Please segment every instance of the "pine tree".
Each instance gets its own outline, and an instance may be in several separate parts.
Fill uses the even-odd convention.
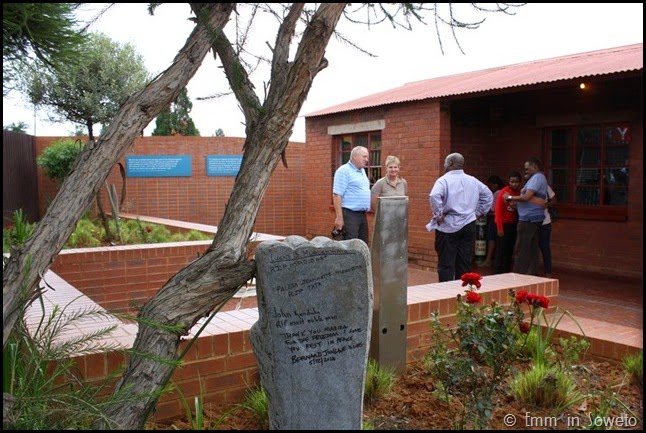
[[[79,5],[74,3],[3,3],[3,96],[7,95],[10,91],[14,89],[15,81],[20,75],[19,68],[24,62],[37,61],[45,69],[53,70],[74,63],[78,57],[78,46],[84,42],[85,35],[74,14]]]
[[[189,114],[192,108],[192,103],[189,98],[185,87],[175,101],[157,116],[156,121],[155,128],[152,133],[152,136],[171,136],[175,135],[188,136],[201,136]]]

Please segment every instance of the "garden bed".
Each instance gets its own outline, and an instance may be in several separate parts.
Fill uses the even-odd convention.
[[[624,422],[626,427],[606,427],[606,429],[622,429],[643,430],[643,392],[641,386],[632,380],[620,363],[597,359],[588,359],[572,367],[572,375],[580,390],[590,396],[570,407],[555,414],[551,409],[522,405],[510,395],[508,386],[500,386],[495,395],[496,406],[491,423],[492,430],[579,430],[588,428],[592,419],[598,429],[599,423]],[[448,405],[435,392],[435,383],[419,362],[408,366],[406,373],[398,378],[391,392],[371,404],[366,404],[364,408],[364,422],[373,426],[375,430],[454,430],[456,418],[452,417]],[[215,406],[207,405],[204,414],[207,422],[214,423],[220,420],[219,430],[260,430],[262,426],[254,413],[246,409],[236,410],[221,418],[232,406],[223,405]],[[192,430],[186,418],[182,417],[149,426],[156,430]],[[599,406],[603,401],[607,410],[602,418],[595,418],[601,414]],[[453,413],[460,410],[458,400],[453,399]],[[520,370],[527,368],[525,364],[519,362],[516,367]]]

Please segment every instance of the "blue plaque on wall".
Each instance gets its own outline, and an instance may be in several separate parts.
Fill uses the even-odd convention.
[[[208,155],[206,158],[206,168],[207,176],[237,176],[238,172],[239,172],[242,160],[242,155]]]
[[[147,155],[143,156],[126,156],[126,172],[128,177],[186,177],[192,175],[192,157],[189,155]]]

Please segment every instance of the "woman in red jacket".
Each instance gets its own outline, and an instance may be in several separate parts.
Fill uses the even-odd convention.
[[[503,200],[506,195],[520,195],[521,177],[520,172],[512,171],[509,176],[509,184],[503,188],[497,196],[494,209],[494,216],[496,225],[497,233],[494,268],[496,274],[511,272],[517,230],[518,216],[515,202],[510,202]]]

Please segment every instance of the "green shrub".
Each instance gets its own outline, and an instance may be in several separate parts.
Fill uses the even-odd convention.
[[[101,419],[108,421],[102,412],[105,405],[123,398],[122,394],[108,396],[106,401],[100,397],[113,383],[112,377],[99,384],[90,384],[79,374],[73,357],[98,351],[115,350],[114,346],[105,343],[105,339],[116,326],[110,326],[70,339],[69,333],[86,321],[109,316],[104,310],[88,309],[77,311],[66,311],[68,306],[61,308],[57,304],[49,314],[44,313],[36,328],[28,331],[23,321],[18,321],[3,349],[3,391],[14,397],[9,416],[3,420],[3,429],[16,430],[48,430],[89,429],[94,421]]]
[[[182,242],[187,240],[185,234],[178,232],[174,232],[176,233],[172,233],[169,240],[171,242]]]
[[[3,228],[3,252],[6,253],[10,252],[10,247],[13,246],[20,247],[26,242],[33,232],[36,226],[37,225],[29,223],[24,214],[21,208],[13,212],[13,226],[6,229]]]
[[[187,237],[185,237],[187,241],[195,241],[210,240],[214,237],[213,236],[197,230],[190,230],[186,236]]]
[[[86,217],[84,217],[78,222],[74,231],[70,236],[65,245],[66,248],[88,248],[101,246],[105,238],[103,229],[98,227],[93,221]]]
[[[14,212],[13,218],[14,226],[14,239],[17,245],[23,245],[31,235],[35,227],[34,225],[29,223],[24,214],[21,208]]]
[[[557,358],[556,354],[549,342],[545,347],[541,349],[541,344],[545,343],[541,339],[540,331],[540,326],[532,326],[531,329],[527,335],[522,348],[522,355],[530,359],[534,359],[536,353],[542,353],[543,362],[547,362],[549,364],[553,363]],[[519,341],[520,345],[524,342]]]
[[[590,347],[590,343],[584,338],[581,338],[573,335],[568,338],[559,338],[559,343],[562,349],[563,367],[571,370],[580,360],[582,356]]]
[[[172,233],[166,226],[149,223],[142,223],[139,219],[134,220],[120,220],[120,244],[125,245],[205,240],[211,240],[213,235],[195,230],[185,233],[180,232]],[[80,219],[74,231],[68,239],[63,248],[86,248],[97,247],[108,244],[107,236],[103,225],[97,220],[92,220],[87,215]],[[11,228],[3,229],[3,253],[9,253],[11,245],[21,246],[35,229],[36,225],[28,223],[24,217],[20,209],[14,215],[14,224]],[[116,228],[115,222],[110,219],[109,224],[113,233]]]
[[[75,161],[81,151],[83,146],[79,140],[73,140],[69,138],[65,138],[56,141],[43,150],[42,154],[37,157],[37,164],[43,168],[48,178],[62,182],[68,176]]]
[[[570,376],[563,371],[555,367],[547,365],[543,363],[538,363],[533,365],[529,370],[519,373],[512,381],[511,386],[512,394],[520,401],[525,404],[529,404],[545,408],[551,408],[561,410],[566,408],[585,398],[577,389],[576,385]]]
[[[169,229],[164,226],[160,225],[150,225],[152,229],[150,233],[150,239],[152,243],[163,243],[170,242],[172,235]]]
[[[436,395],[443,401],[448,402],[455,399],[459,401],[459,405],[448,405],[455,429],[486,429],[490,427],[490,421],[493,414],[495,389],[507,380],[507,372],[511,369],[518,358],[523,346],[519,341],[519,326],[525,316],[519,304],[514,302],[507,308],[497,303],[482,306],[482,297],[476,292],[481,276],[475,273],[467,273],[461,277],[469,287],[464,295],[458,295],[457,303],[456,326],[452,329],[442,323],[437,310],[432,313],[431,322],[432,333],[431,340],[431,348],[425,359],[425,366],[430,374],[436,379],[435,387]],[[515,295],[512,290],[509,294],[513,300]],[[453,412],[454,408],[460,408]]]

